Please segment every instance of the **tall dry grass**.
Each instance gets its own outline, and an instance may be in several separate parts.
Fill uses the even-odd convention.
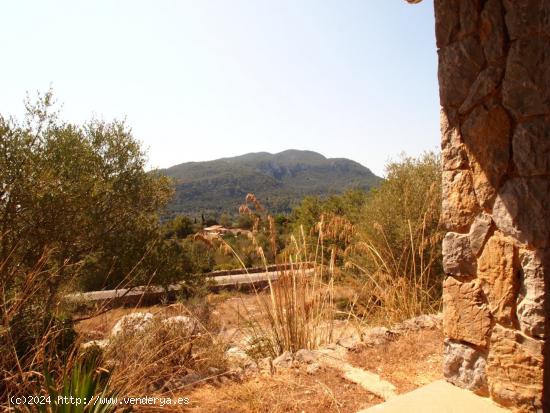
[[[383,243],[373,241],[367,238],[359,241],[350,248],[354,255],[361,254],[361,260],[351,259],[346,262],[346,267],[353,270],[357,275],[348,279],[349,285],[356,290],[352,305],[354,316],[369,325],[391,325],[422,314],[432,314],[440,311],[442,303],[441,296],[441,275],[433,270],[440,257],[439,250],[440,234],[433,234],[429,239],[424,232],[415,233],[411,226],[410,231],[410,243],[400,251],[395,251],[386,239]],[[383,240],[384,238],[384,228],[379,228]],[[361,265],[358,261],[368,261],[368,265]]]
[[[241,213],[252,215],[254,219],[254,228],[251,239],[267,270],[268,263],[265,252],[255,236],[263,225],[267,234],[270,256],[275,258],[277,263],[289,264],[289,269],[277,271],[276,279],[267,278],[267,288],[261,289],[253,284],[253,290],[256,301],[258,312],[247,311],[245,305],[246,334],[250,335],[248,353],[255,358],[268,356],[275,357],[286,351],[294,352],[300,349],[314,349],[331,342],[333,338],[334,304],[334,267],[325,265],[323,261],[324,252],[322,243],[324,231],[319,231],[318,242],[313,252],[309,250],[303,227],[297,237],[292,234],[289,244],[281,254],[276,250],[277,242],[276,237],[277,231],[273,218],[267,214],[257,198],[252,194],[248,194],[246,200],[251,206],[246,205],[240,208]],[[236,251],[221,238],[222,243],[240,262],[246,272],[246,267]]]

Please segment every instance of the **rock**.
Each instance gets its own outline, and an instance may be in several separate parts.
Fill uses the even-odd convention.
[[[480,39],[486,59],[490,63],[494,63],[498,62],[504,58],[506,43],[505,27],[504,22],[502,6],[500,0],[487,0],[481,14],[481,20]]]
[[[273,360],[273,364],[275,367],[282,368],[288,368],[292,367],[293,361],[292,355],[293,354],[288,351],[286,351]]]
[[[518,174],[523,177],[541,175],[550,175],[550,146],[549,131],[550,119],[542,117],[527,120],[519,124],[516,128],[512,139],[513,145],[513,158]]]
[[[264,357],[258,364],[259,370],[263,373],[267,373],[272,376],[275,372],[275,368],[273,364],[273,359],[270,357]]]
[[[457,0],[435,0],[434,4],[436,23],[436,31],[437,47],[442,48],[448,45],[454,40],[460,29],[459,12],[459,4]]]
[[[450,125],[446,112],[442,109],[440,113],[440,127],[442,140],[441,141],[441,146],[442,150],[441,154],[442,158],[443,170],[449,171],[464,168],[467,166],[467,156],[462,141],[458,127]]]
[[[468,95],[463,103],[460,107],[459,113],[464,114],[471,110],[474,106],[479,104],[487,96],[495,91],[500,84],[503,77],[504,71],[502,67],[489,66],[480,73],[470,89]]]
[[[238,347],[230,347],[225,353],[226,356],[230,364],[234,366],[240,366],[238,367],[244,366],[246,367],[255,364],[251,357],[242,349]]]
[[[488,390],[486,374],[486,357],[485,353],[463,343],[445,340],[443,359],[443,373],[446,380],[457,386],[485,395],[488,394]]]
[[[202,380],[203,376],[195,372],[191,372],[180,379],[182,384],[185,385],[193,384]]]
[[[312,350],[300,349],[294,355],[294,360],[295,360],[299,362],[309,364],[314,362],[318,359],[318,355],[313,351]]]
[[[195,321],[189,317],[181,315],[177,316],[173,316],[162,320],[162,325],[163,325],[171,329],[176,329],[180,331],[186,335],[192,335],[195,331],[197,325]]]
[[[545,271],[550,271],[550,255],[549,251],[540,250],[536,251],[522,250],[520,254],[521,265],[520,280],[520,287],[517,302],[517,316],[521,331],[525,334],[537,338],[545,338],[545,309],[544,305],[545,293]]]
[[[493,330],[491,338],[491,350],[487,359],[487,376],[491,397],[500,404],[509,407],[521,407],[530,406],[533,410],[528,411],[542,411],[543,381],[543,342],[526,336],[517,331],[508,329],[497,324]]]
[[[115,337],[120,334],[133,334],[137,333],[142,332],[150,325],[153,320],[153,314],[149,313],[135,312],[126,315],[119,319],[111,331],[111,336]]]
[[[474,191],[481,206],[487,208],[491,207],[496,195],[496,190],[500,185],[503,177],[507,172],[509,161],[511,137],[510,139],[511,123],[509,117],[504,109],[499,104],[487,109],[483,106],[477,106],[470,114],[464,122],[461,129],[462,136],[472,172]]]
[[[378,345],[386,343],[390,338],[390,332],[387,328],[383,327],[375,327],[367,330],[363,333],[362,340],[365,344],[370,345]]]
[[[506,23],[509,35],[512,40],[524,37],[530,36],[534,33],[546,34],[546,36],[550,36],[550,5],[547,1],[533,0],[504,0],[504,4],[506,12]]]
[[[460,34],[462,36],[472,34],[477,32],[479,26],[480,4],[480,0],[459,0],[459,6]]]
[[[306,366],[306,373],[312,375],[318,372],[321,368],[320,364],[316,363],[312,363]]]
[[[337,344],[347,349],[351,349],[355,347],[357,344],[361,342],[361,338],[355,335],[354,335],[346,337],[340,338],[337,340]]]
[[[472,176],[470,170],[457,170],[453,171],[443,171],[442,188],[442,208],[441,219],[442,223],[448,231],[463,232],[467,232],[470,226],[480,209],[474,192]]]
[[[550,53],[548,53],[548,38],[540,36],[534,36],[527,39],[519,39],[511,43],[502,90],[503,104],[517,117],[525,117],[539,115],[544,115],[550,113]],[[544,3],[539,1],[538,4]]]
[[[506,181],[497,196],[493,210],[493,219],[497,227],[506,235],[535,248],[544,248],[550,246],[550,240],[548,235],[550,231],[550,201],[550,180],[546,177],[537,177],[535,178],[512,178]]]
[[[425,329],[440,328],[442,321],[442,314],[423,314],[404,321],[401,325],[407,330],[414,330]],[[388,336],[392,337],[394,329],[396,328],[392,328],[392,330],[388,332]]]
[[[487,347],[491,326],[491,318],[489,310],[483,300],[483,294],[478,282],[479,281],[461,282],[449,276],[444,282],[443,291],[443,304],[444,308],[443,317],[443,329],[445,336],[458,341],[465,341],[481,347]]]
[[[464,102],[472,85],[485,65],[485,57],[477,36],[473,35],[461,39],[439,50],[439,67],[438,74],[440,90],[440,100],[443,107],[451,106],[458,107]]]
[[[489,308],[496,321],[506,325],[512,325],[514,320],[514,310],[516,293],[519,287],[517,281],[516,273],[517,251],[510,239],[507,238],[497,231],[493,236],[489,238],[478,261],[478,276],[488,301]]]
[[[477,256],[481,252],[486,240],[492,225],[492,219],[490,215],[482,211],[475,219],[470,229],[469,235],[470,246],[472,253]]]
[[[475,275],[477,266],[476,259],[470,246],[470,239],[468,235],[450,232],[445,235],[442,245],[443,261],[443,269],[445,274],[457,277],[467,277]]]

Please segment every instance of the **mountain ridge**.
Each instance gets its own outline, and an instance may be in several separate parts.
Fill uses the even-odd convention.
[[[254,193],[271,213],[286,213],[305,196],[310,195],[327,196],[341,193],[347,189],[358,189],[369,190],[382,180],[366,167],[355,161],[345,158],[328,158],[318,152],[290,149],[274,154],[267,152],[254,152],[232,157],[227,157],[209,161],[183,163],[158,171],[175,180],[176,192],[174,198],[168,205],[168,212],[172,214],[201,215],[201,214],[218,216],[222,213],[235,214],[247,193]]]

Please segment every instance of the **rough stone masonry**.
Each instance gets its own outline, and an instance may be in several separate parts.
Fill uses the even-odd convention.
[[[439,60],[438,74],[440,89],[443,172],[443,201],[442,222],[448,232],[443,242],[444,268],[446,275],[443,294],[445,346],[444,373],[448,381],[492,398],[500,404],[522,412],[550,411],[550,357],[546,337],[549,333],[550,237],[550,0],[435,0],[436,35]]]

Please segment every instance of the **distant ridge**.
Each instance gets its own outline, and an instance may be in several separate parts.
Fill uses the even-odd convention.
[[[287,150],[276,154],[264,152],[250,153],[234,157],[223,158],[211,161],[182,163],[159,171],[167,176],[174,178],[176,183],[176,194],[168,209],[170,214],[180,213],[188,215],[219,215],[223,213],[236,214],[247,193],[253,192],[271,213],[286,213],[306,195],[326,196],[341,193],[347,189],[358,188],[366,190],[378,185],[381,179],[364,166],[354,161],[343,158],[327,158],[317,152],[297,150]]]

